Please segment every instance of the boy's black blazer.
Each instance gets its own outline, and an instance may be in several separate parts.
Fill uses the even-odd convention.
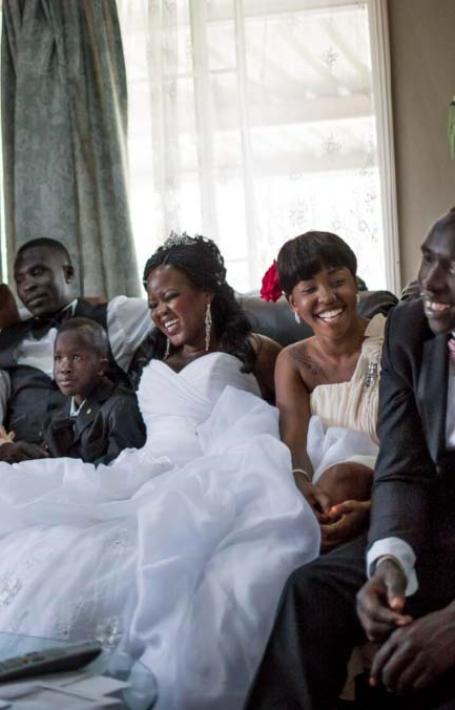
[[[68,456],[97,464],[107,463],[116,458],[122,450],[129,447],[140,448],[145,444],[145,428],[134,393],[122,385],[114,385],[105,377],[101,384],[94,389],[84,402],[77,416],[69,417],[70,399],[66,398],[65,404],[49,421],[45,429],[45,442],[52,457]]]

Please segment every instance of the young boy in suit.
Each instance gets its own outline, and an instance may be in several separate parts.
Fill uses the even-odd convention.
[[[77,317],[66,320],[59,328],[54,347],[54,378],[59,390],[67,398],[63,406],[52,414],[45,428],[45,445],[49,454],[53,457],[67,456],[96,464],[106,464],[115,459],[122,450],[129,447],[140,448],[145,444],[145,427],[139,411],[135,394],[121,384],[115,385],[104,375],[108,367],[108,342],[106,332],[102,326],[89,318]]]

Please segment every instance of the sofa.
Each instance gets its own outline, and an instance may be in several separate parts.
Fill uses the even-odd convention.
[[[239,294],[238,299],[248,316],[254,331],[274,339],[283,346],[305,338],[312,334],[311,328],[305,323],[297,323],[290,309],[286,299],[282,297],[276,303],[263,301],[256,292],[246,294]],[[386,316],[390,309],[398,303],[398,299],[391,292],[383,290],[373,291],[359,291],[359,302],[358,309],[360,314],[369,319],[380,312]]]

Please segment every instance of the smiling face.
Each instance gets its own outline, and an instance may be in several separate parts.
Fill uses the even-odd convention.
[[[35,316],[52,315],[70,303],[72,299],[73,268],[67,261],[62,253],[51,248],[42,246],[43,247],[32,247],[18,255],[14,267],[14,277],[19,297],[27,309]]]
[[[149,305],[153,322],[171,342],[176,349],[188,346],[194,349],[205,350],[205,319],[207,304],[211,302],[213,294],[196,288],[183,272],[170,265],[162,265],[153,270],[149,275],[147,281],[147,291]]]
[[[74,396],[76,403],[80,404],[91,391],[100,381],[108,365],[107,356],[99,353],[90,343],[88,338],[75,330],[67,330],[57,335],[54,351],[54,378],[61,392],[66,396]]]
[[[418,277],[423,300],[424,310],[430,327],[434,333],[447,333],[455,329],[455,217],[453,222],[435,226],[426,239],[422,246],[422,260]]]
[[[289,299],[290,306],[313,330],[316,335],[335,337],[340,337],[346,334],[350,328],[356,315],[357,303],[357,287],[355,279],[351,272],[345,267],[324,267],[310,279],[298,282],[293,289]]]

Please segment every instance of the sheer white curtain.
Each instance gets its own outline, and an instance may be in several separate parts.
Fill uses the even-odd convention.
[[[137,250],[141,264],[171,229],[202,233],[215,239],[226,257],[230,282],[241,291],[257,288],[263,273],[285,240],[311,228],[337,232],[351,244],[359,259],[359,273],[371,288],[385,287],[384,237],[381,216],[376,123],[373,99],[368,0],[136,0],[117,0],[122,29],[129,84],[130,193]]]

